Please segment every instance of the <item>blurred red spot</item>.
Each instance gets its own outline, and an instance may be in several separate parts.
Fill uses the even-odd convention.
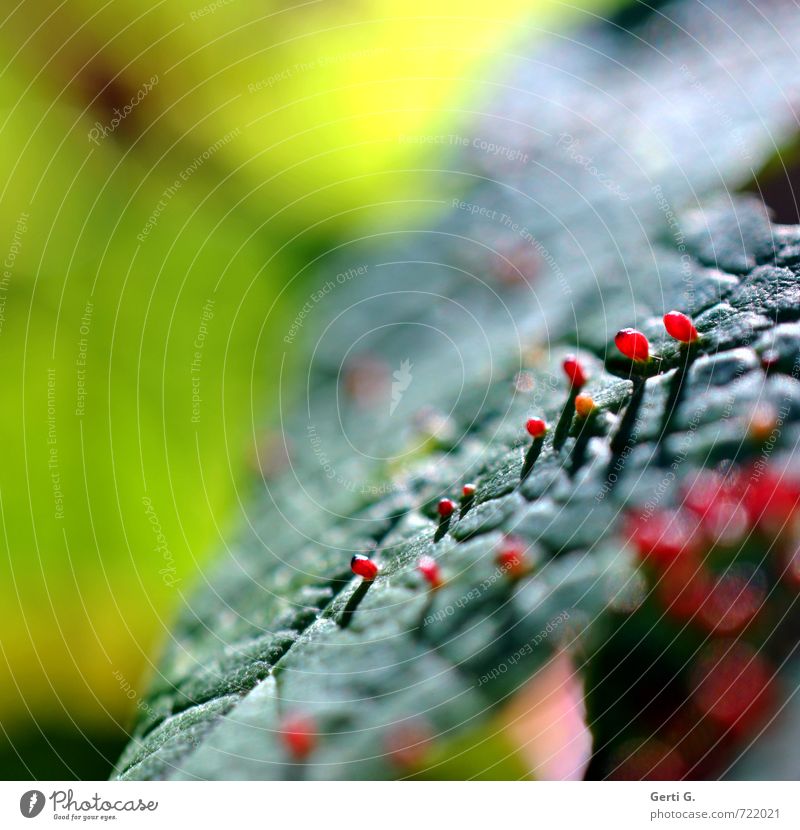
[[[721,497],[712,503],[705,512],[702,519],[703,530],[710,543],[729,547],[739,544],[745,537],[750,527],[749,516],[742,500],[729,497]]]
[[[732,634],[739,632],[756,617],[765,602],[766,588],[758,573],[749,574],[743,573],[730,573],[721,576],[711,585],[707,596],[701,607],[699,616],[702,623],[715,633]]]
[[[681,621],[694,619],[706,601],[712,584],[708,573],[705,568],[692,557],[686,557],[673,561],[660,575],[656,584],[656,592],[667,614]]]
[[[759,527],[760,531],[776,537],[788,527],[790,517],[795,513],[800,502],[800,483],[796,477],[787,473],[754,464],[745,477],[746,488],[745,501],[750,521]]]
[[[718,472],[707,470],[699,470],[695,475],[684,480],[681,488],[683,496],[682,506],[703,518],[708,510],[712,508],[716,500],[723,496],[729,497],[733,494],[728,479]]]
[[[501,252],[496,272],[499,281],[509,286],[520,285],[532,283],[541,271],[542,259],[535,249],[530,245],[522,243],[516,245]]]
[[[642,558],[664,567],[680,556],[690,555],[698,552],[700,539],[697,520],[684,511],[663,509],[655,512],[649,516],[632,516],[628,522],[628,534]]]
[[[769,705],[772,673],[769,664],[748,644],[727,640],[713,643],[704,649],[692,673],[691,682],[694,703],[700,711],[721,725],[738,733],[748,730]]]
[[[297,760],[304,760],[315,749],[317,742],[317,733],[315,721],[310,716],[299,714],[295,714],[285,717],[281,725],[280,739],[291,756]]]
[[[344,369],[344,386],[349,397],[360,406],[372,406],[383,400],[387,400],[390,390],[390,371],[386,363],[376,358],[367,356],[361,356],[352,359]]]
[[[394,764],[403,769],[415,769],[422,766],[431,746],[432,740],[432,732],[429,726],[420,720],[410,723],[396,726],[387,733],[384,744],[386,753],[389,758]]]
[[[529,563],[526,554],[526,543],[521,538],[513,536],[507,536],[501,543],[497,551],[496,560],[501,569],[511,578],[517,578],[522,576],[530,570]]]
[[[418,565],[418,569],[430,586],[435,589],[441,586],[442,582],[441,573],[440,569],[436,561],[431,556],[422,556],[419,561]]]

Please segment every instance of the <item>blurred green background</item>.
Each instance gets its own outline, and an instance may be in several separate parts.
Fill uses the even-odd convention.
[[[507,45],[535,37],[536,28],[563,25],[575,7],[535,0],[512,0],[490,5],[472,0],[362,0],[289,4],[243,0],[165,0],[148,5],[125,0],[24,0],[2,14],[0,256],[0,370],[6,379],[2,412],[5,453],[0,473],[2,525],[0,708],[3,777],[105,777],[125,740],[125,728],[180,598],[238,520],[237,502],[268,457],[280,339],[303,301],[305,268],[321,250],[387,221],[402,222],[435,194],[436,148],[403,138],[452,128],[491,92],[488,69]]]

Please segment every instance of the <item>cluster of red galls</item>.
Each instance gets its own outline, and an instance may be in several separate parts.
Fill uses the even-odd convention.
[[[633,329],[623,329],[616,335],[615,342],[620,351],[634,361],[648,361],[650,356],[649,342],[643,334]],[[672,311],[664,315],[664,324],[669,334],[683,343],[690,344],[698,339],[698,333],[689,317],[677,311]],[[569,355],[564,359],[562,367],[573,391],[577,392],[587,383],[588,375],[584,367],[575,355]],[[352,557],[351,566],[352,572],[368,581],[373,581],[379,573],[379,567],[367,556],[359,554]],[[436,561],[427,557],[419,565],[419,570],[432,587],[438,587],[443,583]],[[543,441],[549,427],[543,418],[531,418],[526,421],[526,430],[534,441]],[[577,394],[574,400],[575,409],[579,417],[587,419],[597,408],[590,395]],[[447,522],[458,508],[451,498],[442,498],[436,508],[441,522]],[[462,496],[462,506],[468,505],[475,496],[476,489],[473,483],[463,485]],[[498,557],[499,563],[502,558],[502,552]]]
[[[641,559],[653,576],[655,591],[668,614],[680,620],[690,621],[718,634],[737,634],[754,620],[766,603],[766,586],[754,566],[751,573],[735,564],[738,554],[749,544],[760,550],[774,550],[776,575],[792,584],[798,585],[798,556],[795,538],[797,520],[800,516],[800,479],[761,464],[743,466],[725,473],[700,471],[691,482],[682,486],[680,507],[658,509],[650,514],[630,516],[627,531]],[[715,575],[712,568],[716,561],[726,565],[720,575]]]
[[[651,357],[649,341],[643,333],[633,328],[624,328],[615,335],[615,345],[623,355],[636,363],[647,363]],[[664,315],[663,320],[666,331],[674,339],[687,346],[696,342],[700,335],[688,315],[673,310]],[[586,384],[588,377],[586,370],[575,355],[569,355],[564,359],[562,367],[573,391],[578,391]],[[587,394],[577,394],[574,399],[575,411],[580,418],[586,419],[595,412],[596,406],[592,397]],[[526,431],[535,440],[541,440],[549,429],[546,421],[540,418],[530,418],[526,423]]]
[[[629,328],[624,328],[615,335],[615,344],[622,354],[635,362],[647,362],[650,358],[650,345],[645,335],[635,329]],[[692,321],[687,315],[673,310],[663,316],[663,322],[668,335],[686,346],[699,340],[699,335]]]
[[[759,625],[774,594],[769,582],[795,590],[800,589],[800,559],[797,537],[800,514],[800,478],[761,461],[720,472],[702,471],[681,486],[679,506],[629,518],[627,532],[648,575],[652,596],[668,617],[699,634],[699,650],[687,672],[687,701],[675,711],[662,733],[637,747],[621,747],[613,777],[634,778],[679,778],[697,773],[713,754],[712,749],[752,733],[772,707],[775,667],[760,647],[764,634]],[[768,631],[774,624],[766,619]]]

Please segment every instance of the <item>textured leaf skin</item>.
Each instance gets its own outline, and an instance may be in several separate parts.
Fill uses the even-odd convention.
[[[438,226],[381,245],[356,243],[320,270],[324,275],[363,262],[369,276],[333,293],[330,324],[310,366],[309,399],[288,427],[292,472],[265,481],[242,533],[180,617],[129,748],[117,766],[118,778],[383,778],[407,775],[385,751],[387,734],[422,717],[438,745],[483,734],[505,702],[561,647],[572,652],[593,694],[623,616],[620,599],[636,580],[635,562],[620,533],[621,511],[646,503],[664,478],[656,448],[670,378],[681,360],[677,346],[664,337],[659,317],[672,308],[691,314],[703,339],[666,443],[666,458],[684,458],[677,479],[722,459],[755,455],[742,414],[764,397],[788,412],[775,457],[797,443],[800,383],[785,373],[764,378],[758,353],[777,347],[784,372],[800,357],[799,228],[773,227],[758,202],[714,195],[742,183],[791,131],[790,116],[778,107],[799,24],[778,4],[759,7],[785,41],[753,11],[725,8],[726,26],[713,19],[713,10],[687,1],[635,22],[635,34],[605,24],[569,41],[558,38],[532,61],[520,59],[504,70],[508,86],[491,114],[474,127],[477,137],[527,151],[534,162],[521,164],[471,148],[456,164],[474,175],[473,187]],[[559,360],[575,347],[592,374],[587,388],[600,408],[583,464],[569,474],[576,428],[560,454],[547,441],[531,476],[520,485],[526,418],[536,414],[555,424],[567,395]],[[647,334],[667,374],[647,379],[636,441],[612,490],[606,490],[611,434],[631,396],[630,365],[612,349],[613,333],[633,325]],[[415,376],[393,417],[344,396],[338,373],[350,348],[363,333],[362,351],[392,367],[409,357]],[[280,718],[296,709],[311,714],[320,726],[319,745],[311,764],[293,764],[279,741]],[[517,583],[498,575],[493,553],[507,532],[532,544],[534,573]],[[337,623],[358,582],[348,571],[350,555],[374,548],[381,572],[345,629]],[[436,542],[436,502],[470,480],[477,484],[474,506]],[[692,36],[711,25],[719,57],[743,50],[736,32],[748,31],[748,47],[736,65],[717,73]],[[446,416],[447,430],[424,442],[412,414],[430,403]],[[432,597],[414,565],[423,554],[438,560],[447,584]],[[599,718],[599,775],[620,730]],[[567,134],[604,170],[602,180],[565,151]],[[741,133],[717,129],[708,94],[729,114]],[[660,622],[643,647],[657,656],[671,629]],[[764,85],[752,71],[757,60],[775,68],[771,84]],[[497,282],[511,273],[523,277],[515,288]],[[537,643],[523,659],[510,660],[531,641]],[[551,636],[540,638],[549,623],[563,619]],[[633,35],[662,45],[658,54]],[[747,136],[746,159],[738,145]]]

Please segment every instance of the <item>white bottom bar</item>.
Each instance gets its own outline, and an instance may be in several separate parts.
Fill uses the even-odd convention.
[[[171,828],[224,826],[231,830],[256,822],[262,827],[322,827],[333,830],[373,827],[377,830],[413,830],[423,822],[423,827],[564,828],[612,827],[616,830],[640,830],[647,827],[800,828],[797,782],[485,782],[366,782],[164,783],[0,782],[0,827],[34,827],[38,824]],[[23,811],[37,813],[28,818]]]

